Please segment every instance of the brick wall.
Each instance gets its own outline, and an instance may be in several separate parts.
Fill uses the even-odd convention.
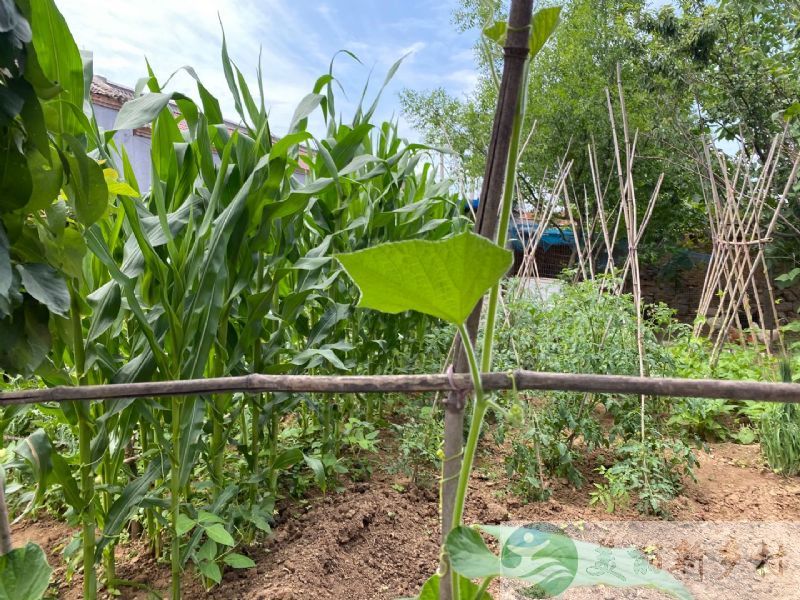
[[[681,321],[691,323],[695,318],[706,273],[706,266],[702,265],[689,270],[679,272],[677,276],[668,278],[659,275],[659,268],[643,266],[641,270],[642,276],[642,293],[644,301],[649,303],[662,302],[676,310],[676,317]],[[776,305],[779,320],[782,324],[798,318],[798,308],[800,308],[800,286],[794,286],[783,290],[775,289],[774,293],[778,301]],[[766,328],[773,329],[774,325],[769,308],[769,296],[762,276],[759,280],[760,299],[765,313]],[[752,311],[755,319],[756,315],[755,302],[752,302]],[[716,308],[716,303],[712,301],[712,309]]]

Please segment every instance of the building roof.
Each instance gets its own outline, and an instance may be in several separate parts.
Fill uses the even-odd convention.
[[[118,111],[121,109],[122,105],[135,98],[135,93],[133,89],[119,84],[108,81],[104,76],[94,75],[91,85],[91,100],[94,105],[103,106]],[[232,121],[225,120],[224,122],[229,132],[236,130],[243,132],[247,132],[246,128]],[[134,135],[150,136],[149,127],[145,127],[134,130]],[[174,114],[178,114],[179,110],[177,106],[174,102],[170,102],[168,106]],[[178,123],[179,128],[183,130],[189,129],[184,119]]]
[[[114,83],[108,81],[105,77],[96,75],[92,78],[91,89],[91,99],[93,104],[119,110],[124,103],[134,98],[134,90],[130,88]]]
[[[90,88],[92,104],[105,107],[116,111],[120,110],[123,104],[135,98],[135,93],[133,89],[110,81],[105,77],[94,74]],[[244,133],[248,132],[247,128],[238,123],[227,120],[223,120],[230,134],[237,130]],[[133,135],[151,138],[151,129],[148,125],[133,130]],[[303,171],[309,171],[308,164],[301,158],[299,162],[299,168]],[[180,111],[174,102],[170,102],[168,106],[173,113],[177,115]],[[188,129],[188,125],[185,120],[181,119],[177,126],[182,130]],[[309,150],[302,144],[300,150],[301,157],[307,155]],[[273,135],[273,143],[280,139]]]

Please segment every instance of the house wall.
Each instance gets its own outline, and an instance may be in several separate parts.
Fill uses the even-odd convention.
[[[123,130],[117,132],[114,137],[115,143],[119,146],[124,146],[137,180],[139,190],[143,192],[149,190],[151,181],[150,154],[151,140],[149,136],[137,135],[131,130]],[[98,125],[102,128],[108,130],[113,128],[118,111],[104,106],[95,105],[94,110]],[[121,158],[119,164],[121,165]]]

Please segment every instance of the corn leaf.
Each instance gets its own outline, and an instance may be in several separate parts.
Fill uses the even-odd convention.
[[[129,520],[131,515],[141,503],[143,499],[152,486],[156,479],[165,478],[169,472],[169,461],[165,460],[164,455],[159,455],[156,459],[152,460],[143,474],[139,477],[129,482],[123,489],[121,493],[113,503],[108,512],[102,537],[98,541],[95,551],[96,560],[100,560],[102,556],[102,551],[107,544],[117,538]]]
[[[45,114],[49,128],[58,133],[79,134],[83,129],[73,111],[64,101],[79,106],[83,106],[84,90],[83,62],[77,45],[62,15],[52,0],[37,0],[30,2],[31,14],[32,42],[34,47],[38,65],[47,80],[57,82],[61,90],[55,101],[48,104]]]

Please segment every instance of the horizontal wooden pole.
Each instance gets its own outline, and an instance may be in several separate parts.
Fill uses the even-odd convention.
[[[17,390],[0,393],[0,406],[32,403],[197,395],[237,392],[344,393],[400,393],[446,391],[454,389],[472,390],[472,386],[468,374],[341,376],[277,375],[250,374],[252,375],[200,379],[83,386],[59,386],[50,388]],[[512,373],[487,373],[482,375],[483,389],[495,391],[515,389],[522,390],[554,390],[597,393],[640,394],[651,396],[691,397],[794,403],[800,403],[800,384],[669,378],[517,371]]]

